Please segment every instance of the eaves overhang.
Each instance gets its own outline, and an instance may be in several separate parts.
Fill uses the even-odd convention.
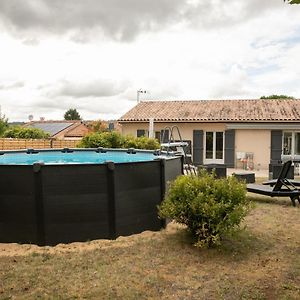
[[[296,123],[292,122],[287,123],[285,120],[285,122],[267,123],[226,123],[226,128],[229,129],[247,129],[252,130],[250,129],[279,130],[300,130],[300,122]]]
[[[227,119],[220,120],[210,119],[176,119],[178,118],[170,119],[157,119],[153,118],[155,123],[226,123],[233,127],[236,126],[236,128],[240,127],[263,126],[274,126],[272,125],[284,126],[282,125],[292,126],[300,124],[300,120],[290,120],[286,119],[282,120],[261,120],[247,119],[243,120]],[[149,123],[150,119],[146,118],[144,119],[129,119],[123,120],[119,118],[118,123],[122,124],[129,123]]]

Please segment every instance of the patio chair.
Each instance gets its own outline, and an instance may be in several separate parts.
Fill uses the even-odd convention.
[[[189,164],[184,164],[183,167],[184,175],[190,175],[197,176],[198,172],[198,170],[196,166]]]
[[[300,190],[290,181],[286,178],[287,175],[292,163],[291,161],[286,161],[283,165],[279,175],[278,179],[273,181],[268,181],[274,183],[266,185],[252,184],[247,184],[247,191],[253,193],[260,194],[273,197],[290,197],[290,198],[292,202],[293,206],[296,206],[296,201],[297,199],[300,204]]]
[[[300,187],[300,181],[298,180],[296,180],[286,179],[285,182],[286,180],[285,184],[297,187]],[[263,186],[264,185],[274,186],[276,184],[277,180],[278,179],[273,179],[271,180],[270,180],[262,182]]]
[[[286,183],[289,184],[299,187],[300,186],[300,182],[299,180],[289,179],[288,179]],[[277,180],[278,179],[270,179],[272,180],[268,180],[261,183],[264,185],[268,185],[273,186],[276,184]],[[286,176],[288,174],[287,172]]]

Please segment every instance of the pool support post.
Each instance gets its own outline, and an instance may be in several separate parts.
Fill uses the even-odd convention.
[[[164,199],[166,190],[166,185],[165,163],[166,165],[165,159],[161,158],[160,160],[160,164],[161,182],[161,203]],[[162,218],[161,221],[161,226],[162,228],[166,228],[167,223],[165,218]]]
[[[34,193],[36,212],[36,226],[37,244],[40,246],[45,246],[45,234],[44,213],[43,192],[42,167],[43,163],[34,163],[33,165],[34,179]]]
[[[107,175],[108,195],[108,213],[109,233],[110,239],[116,239],[116,216],[115,203],[116,199],[115,179],[115,166],[114,162],[110,161],[108,161],[105,163],[107,167]]]

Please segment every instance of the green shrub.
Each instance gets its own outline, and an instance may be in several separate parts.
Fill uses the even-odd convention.
[[[98,132],[94,133],[92,133],[88,134],[83,137],[78,145],[78,147],[83,148],[91,148],[104,147],[108,147],[108,143],[104,141],[101,137],[101,134]],[[104,144],[106,145],[103,145]]]
[[[127,148],[144,149],[148,149],[153,150],[158,149],[160,145],[155,139],[151,139],[143,137],[136,138],[130,135],[124,137],[119,133],[115,131],[109,132],[94,132],[87,135],[82,139],[78,147],[89,148],[95,148],[99,147],[110,148]]]
[[[131,135],[127,135],[124,140],[124,148],[133,148],[137,149],[138,147],[137,138]]]
[[[36,128],[24,127],[16,126],[8,129],[4,132],[3,137],[7,138],[11,138],[30,139],[41,139],[48,138],[50,135],[40,129]]]
[[[94,132],[90,133],[83,137],[78,147],[87,148],[95,148],[99,147],[110,148],[123,148],[124,142],[124,138],[120,133],[113,131],[111,132]]]
[[[109,148],[122,148],[124,145],[124,141],[125,143],[124,137],[119,133],[115,131],[110,131],[112,132],[102,132],[101,135],[104,140],[108,142],[109,146]]]
[[[188,229],[196,239],[195,245],[199,247],[209,247],[220,242],[222,235],[238,227],[241,221],[245,216],[249,209],[249,201],[246,197],[246,189],[244,183],[238,182],[236,178],[232,177],[221,179],[215,179],[213,174],[209,175],[205,170],[200,172],[199,176],[179,176],[175,181],[171,183],[167,194],[159,209],[160,216],[164,218],[170,218],[179,223],[187,225]]]
[[[128,147],[128,148],[145,149],[153,150],[161,148],[160,147],[160,145],[156,139],[148,138],[143,136],[135,138],[133,138],[133,141],[131,136],[128,136],[127,135],[125,144],[126,142],[128,145],[131,144],[126,141],[130,141],[134,146]]]

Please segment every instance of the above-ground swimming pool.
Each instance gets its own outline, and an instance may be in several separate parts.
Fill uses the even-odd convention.
[[[159,151],[136,150],[132,149],[124,150],[118,149],[118,150],[98,148],[85,150],[86,149],[70,149],[67,148],[59,150],[39,150],[29,149],[25,151],[0,151],[0,164],[28,165],[32,165],[35,163],[48,164],[102,164],[108,161],[116,163],[136,162],[143,161],[151,161],[158,158],[159,155]]]
[[[158,151],[100,149],[73,149],[5,151],[0,151],[0,242],[7,242],[30,243],[41,245],[50,245],[103,238],[112,239],[122,235],[128,235],[141,232],[145,230],[160,230],[164,225],[164,221],[159,219],[157,213],[157,207],[163,199],[167,182],[182,173],[183,162],[182,157],[173,157],[161,156]]]

